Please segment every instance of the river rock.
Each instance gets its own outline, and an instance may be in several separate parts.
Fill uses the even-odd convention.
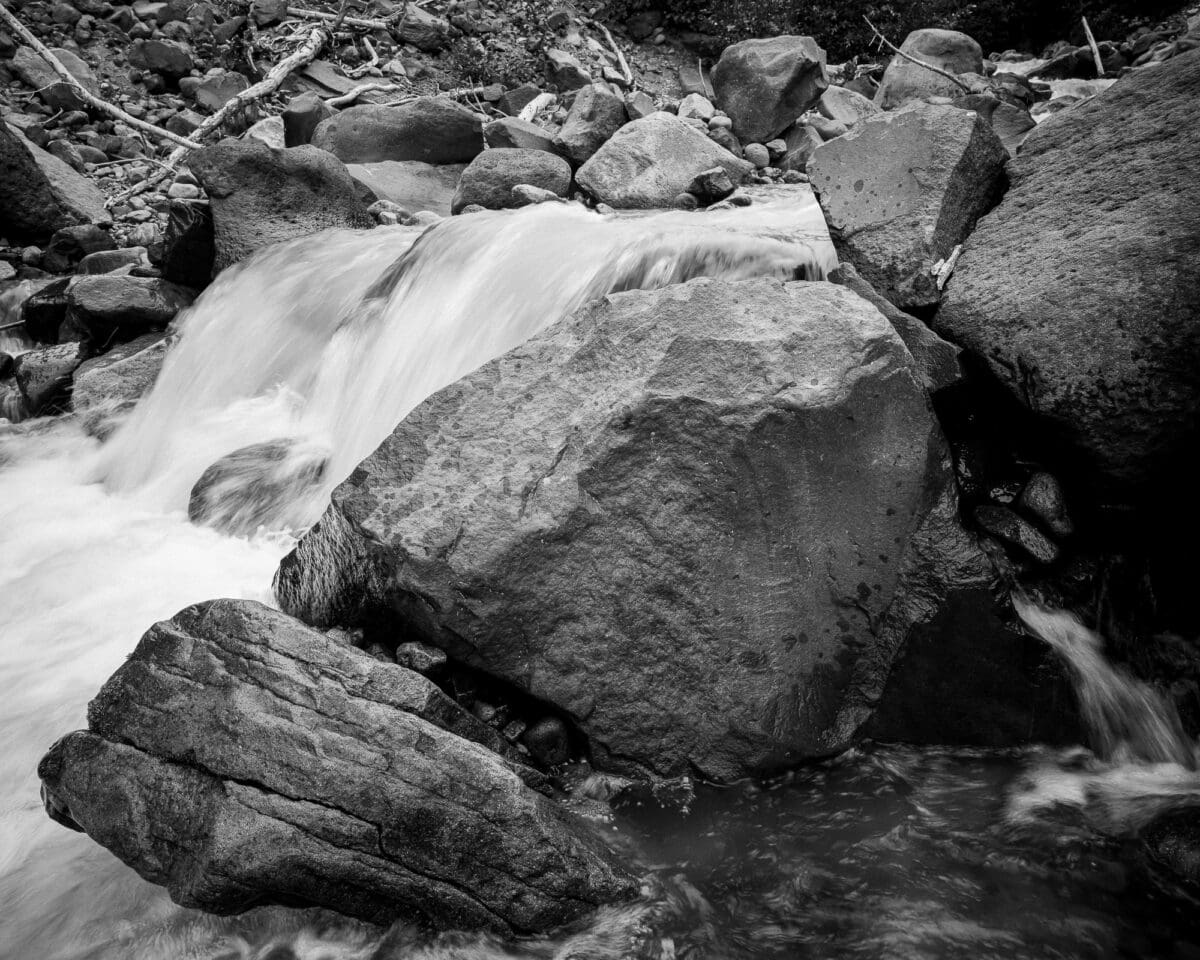
[[[979,356],[1007,391],[1055,431],[1057,452],[1067,453],[1085,470],[1077,488],[1090,499],[1126,505],[1159,499],[1153,492],[1176,477],[1189,477],[1200,397],[1200,326],[1196,322],[1196,293],[1200,283],[1200,131],[1192,116],[1200,94],[1199,50],[1122,79],[1108,91],[1033,132],[1009,167],[1010,188],[1002,204],[981,222],[966,246],[935,322],[935,329]]]
[[[482,122],[478,114],[447,98],[423,97],[410,103],[398,106],[368,104],[348,108],[321,122],[313,133],[312,144],[333,154],[346,163],[416,160],[435,164],[468,163],[484,149]]]
[[[503,117],[487,124],[484,128],[484,139],[490,148],[511,148],[545,150],[551,153],[554,149],[554,135],[536,124],[513,117]]]
[[[717,104],[733,121],[733,133],[743,142],[766,142],[775,138],[818,101],[828,86],[825,51],[810,37],[778,36],[768,39],[752,39],[733,44],[725,49],[712,73],[712,82]]]
[[[592,84],[579,90],[561,130],[553,139],[554,149],[577,167],[590,158],[627,120],[623,97],[606,84]]]
[[[130,65],[140,69],[160,74],[168,78],[177,79],[188,75],[195,65],[190,51],[186,45],[175,41],[159,39],[141,39],[134,41],[129,47],[127,56]]]
[[[164,361],[169,341],[167,332],[145,334],[127,343],[117,345],[103,354],[83,362],[75,371],[71,399],[73,410],[84,413],[111,412],[126,409],[149,390],[156,380]]]
[[[106,197],[93,183],[59,159],[31,143],[19,132],[0,120],[0,233],[15,239],[39,240],[48,237],[61,228],[79,224],[109,224],[112,220],[104,206]]]
[[[986,121],[975,113],[948,106],[919,103],[865,120],[848,133],[817,148],[807,168],[840,255],[851,262],[882,295],[902,309],[936,304],[941,297],[931,268],[967,238],[977,219],[993,205],[1001,188],[1007,152]]]
[[[72,284],[67,295],[70,316],[96,344],[106,344],[113,339],[128,340],[169,324],[179,312],[191,304],[195,297],[194,291],[161,279],[129,276],[82,276]]]
[[[104,251],[112,251],[116,245],[109,231],[92,224],[81,224],[62,228],[55,232],[45,250],[42,259],[42,268],[55,273],[62,273],[72,269],[87,255]]]
[[[354,183],[344,165],[328,153],[311,145],[281,150],[270,148],[258,140],[249,139],[241,141],[226,140],[192,154],[188,164],[210,197],[215,237],[214,269],[218,271],[271,244],[310,235],[331,227],[368,228],[374,224],[357,195]]]
[[[539,150],[507,149],[491,149],[481,154],[466,167],[458,183],[451,206],[452,213],[461,213],[465,207],[474,204],[490,209],[503,209],[522,205],[512,188],[524,184],[552,191],[557,197],[566,197],[571,183],[571,170],[567,161],[556,155]]]
[[[11,62],[12,69],[26,84],[37,91],[38,97],[52,109],[66,111],[88,109],[88,103],[73,86],[62,80],[50,65],[37,53],[28,46],[18,46]],[[49,48],[56,57],[84,89],[95,96],[100,96],[99,84],[90,66],[74,53],[62,48]]]
[[[826,119],[840,124],[847,129],[879,113],[880,109],[872,100],[853,90],[840,86],[830,86],[822,94],[816,105],[816,110]]]
[[[953,30],[933,29],[922,29],[911,32],[900,47],[903,51],[952,74],[971,73],[980,75],[983,71],[983,58],[981,46],[967,35]],[[934,96],[957,97],[962,95],[964,89],[948,79],[898,55],[891,59],[875,96],[875,103],[884,109],[892,109],[912,100],[920,100]]]
[[[785,154],[778,164],[783,171],[807,172],[808,165],[817,149],[825,142],[812,126],[802,121],[798,121],[784,132]]]
[[[67,342],[58,345],[30,350],[16,358],[14,376],[29,415],[34,416],[44,413],[54,412],[66,406],[69,396],[73,373],[83,360],[79,342]]]
[[[84,255],[76,266],[76,272],[83,275],[98,275],[112,273],[119,271],[126,273],[135,266],[149,266],[147,247],[140,246],[110,250],[101,250]]]
[[[461,175],[466,168],[466,164],[430,164],[419,161],[383,161],[378,163],[350,164],[347,168],[354,180],[376,200],[387,200],[410,212],[431,211],[441,216],[450,216],[451,203]]]
[[[335,491],[328,512],[279,567],[275,592],[284,609],[320,627],[385,622],[553,705],[587,737],[592,759],[603,767],[731,779],[844,749],[854,734],[837,720],[857,662],[874,645],[873,625],[891,601],[904,547],[928,506],[929,487],[948,483],[949,473],[932,453],[942,442],[909,353],[883,316],[855,294],[830,283],[696,280],[662,289],[615,294],[589,306],[425,401]]]
[[[47,806],[56,820],[82,828],[150,881],[165,885],[176,903],[220,914],[238,913],[264,903],[312,904],[381,924],[401,919],[438,926],[529,933],[559,926],[605,903],[635,897],[638,887],[614,855],[586,827],[528,784],[542,785],[541,775],[497,756],[485,744],[502,740],[421,675],[331,640],[266,607],[248,601],[216,600],[194,606],[153,627],[89,707],[89,728],[61,739],[39,764]]]
[[[576,181],[598,200],[616,208],[645,208],[668,207],[676,196],[685,191],[696,175],[720,165],[737,184],[752,169],[752,165],[734,156],[691,125],[666,112],[659,112],[625,125],[577,171]]]

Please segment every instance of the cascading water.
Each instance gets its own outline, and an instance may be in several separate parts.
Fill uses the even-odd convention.
[[[320,515],[331,488],[422,399],[597,296],[696,277],[820,276],[836,262],[818,209],[807,193],[720,213],[604,217],[563,205],[456,218],[424,234],[403,227],[327,234],[276,248],[221,276],[184,318],[157,385],[103,445],[70,419],[0,428],[0,673],[7,681],[0,714],[6,741],[0,768],[0,958],[174,960],[181,957],[325,960],[552,958],[1032,957],[1157,955],[1138,931],[1161,928],[1167,943],[1196,940],[1196,931],[1147,895],[1121,887],[1119,853],[1104,836],[1024,815],[1019,792],[997,819],[996,800],[1016,776],[1063,764],[1043,751],[998,753],[881,748],[857,751],[767,785],[700,793],[690,813],[626,811],[619,816],[624,842],[638,849],[648,872],[648,896],[636,905],[602,911],[587,926],[509,945],[484,935],[430,937],[399,925],[387,933],[323,913],[269,908],[226,919],[180,909],[96,844],[46,819],[37,793],[36,762],[54,738],[83,724],[84,706],[149,624],[201,599],[228,595],[269,601],[271,574],[296,533]],[[192,485],[220,460],[204,495],[231,536],[186,520]],[[1106,770],[1173,770],[1182,789],[1196,778],[1181,762],[1138,764],[1090,762],[1091,784]],[[1114,741],[1140,743],[1115,724]],[[1101,676],[1096,658],[1086,661],[1088,677]]]

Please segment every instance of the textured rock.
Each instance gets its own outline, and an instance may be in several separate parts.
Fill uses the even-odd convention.
[[[91,182],[62,161],[31,143],[20,133],[0,120],[0,232],[14,239],[42,239],[64,227],[90,223],[107,224],[112,220],[104,207],[105,195]]]
[[[452,213],[458,213],[471,204],[477,204],[488,209],[504,209],[522,205],[520,199],[513,194],[513,187],[525,184],[549,190],[559,197],[566,197],[571,181],[571,168],[561,157],[540,150],[492,149],[481,154],[463,171],[451,204]]]
[[[936,29],[915,30],[907,36],[900,49],[924,61],[953,74],[970,73],[981,74],[983,70],[982,48],[970,37],[957,31]],[[912,100],[918,100],[933,96],[957,97],[963,94],[962,88],[944,77],[897,55],[892,58],[875,96],[875,103],[885,109],[891,109]]]
[[[553,140],[555,150],[570,161],[573,166],[579,166],[591,157],[628,119],[622,97],[606,84],[592,84],[579,90],[572,105],[564,124]]]
[[[191,304],[195,296],[193,291],[161,279],[129,276],[100,275],[80,277],[69,289],[67,296],[69,316],[95,343],[106,344],[113,339],[128,340],[168,325],[179,312]]]
[[[1009,167],[1011,185],[1003,203],[981,223],[965,247],[935,324],[939,332],[982,357],[996,377],[1018,401],[1044,419],[1088,474],[1081,487],[1091,497],[1127,504],[1145,498],[1193,456],[1200,395],[1200,325],[1196,321],[1196,293],[1200,283],[1200,133],[1192,115],[1200,93],[1200,52],[1191,52],[1150,70],[1135,72],[1098,97],[1033,132]]]
[[[280,115],[284,125],[285,147],[294,147],[310,143],[318,125],[333,115],[334,111],[316,94],[308,93],[292,98]]]
[[[576,181],[598,200],[617,208],[644,208],[667,207],[678,194],[685,191],[696,175],[717,166],[722,167],[737,184],[750,171],[751,165],[714,143],[703,133],[671,114],[660,112],[625,125],[577,171]]]
[[[954,106],[974,111],[987,120],[1004,145],[1010,156],[1016,156],[1018,149],[1028,135],[1037,125],[1027,109],[1000,100],[988,95],[976,94],[955,100]]]
[[[72,409],[80,412],[109,411],[127,408],[149,390],[155,381],[164,361],[169,341],[167,333],[149,333],[127,343],[117,345],[105,353],[82,363],[74,373],[72,396]]]
[[[80,343],[68,342],[54,346],[31,350],[16,358],[14,376],[29,415],[52,412],[66,406],[73,374],[81,361]]]
[[[13,71],[29,86],[36,90],[40,99],[54,110],[79,110],[88,108],[87,101],[69,84],[62,80],[49,64],[37,53],[28,46],[18,46],[11,62]],[[78,80],[85,90],[96,96],[100,95],[99,85],[91,68],[77,54],[62,48],[50,48],[69,73]]]
[[[973,517],[983,530],[1043,564],[1053,563],[1058,557],[1058,547],[1030,523],[1008,507],[990,504],[977,507]]]
[[[319,626],[393,621],[405,631],[556,706],[580,727],[598,764],[727,779],[843,749],[854,732],[838,720],[856,662],[873,646],[876,619],[889,607],[907,539],[948,474],[939,456],[941,440],[908,352],[881,313],[835,284],[698,280],[656,291],[617,294],[590,306],[425,401],[336,491],[326,515],[281,565],[275,588],[283,608]]]
[[[176,79],[187,75],[195,65],[190,52],[186,46],[178,42],[158,39],[134,40],[128,50],[128,60],[131,66],[157,73],[169,78]]]
[[[353,182],[344,165],[324,151],[310,145],[276,151],[253,139],[241,141],[226,140],[197,152],[189,160],[190,167],[210,197],[215,235],[214,269],[218,271],[271,244],[310,235],[324,229],[339,227],[372,227],[373,222],[358,198]]]
[[[365,163],[383,161],[420,161],[436,164],[467,163],[484,149],[481,118],[473,111],[447,98],[424,97],[402,106],[360,105],[341,111],[318,125],[312,137],[312,144],[333,154],[346,163]]]
[[[541,776],[504,760],[479,742],[500,744],[499,737],[418,674],[336,643],[271,609],[249,602],[217,600],[189,608],[150,631],[89,707],[89,730],[70,734],[52,748],[39,767],[52,816],[77,824],[149,880],[166,886],[177,903],[225,914],[272,902],[321,905],[374,922],[421,918],[438,926],[532,932],[557,926],[605,902],[631,897],[637,890],[611,852],[550,800],[530,788]]]
[[[821,116],[850,128],[880,112],[880,108],[871,100],[855,91],[839,86],[829,86],[815,105]]]
[[[490,148],[514,148],[553,151],[553,134],[533,123],[514,117],[505,117],[488,123],[484,128],[485,141]]]
[[[450,42],[451,27],[448,21],[415,5],[408,5],[404,7],[404,15],[395,29],[399,37],[403,42],[411,44],[422,51],[435,53],[446,47]]]
[[[460,177],[466,168],[466,164],[430,164],[419,161],[384,161],[375,163],[349,164],[348,169],[351,176],[378,200],[388,200],[410,212],[431,211],[442,216],[450,215],[452,202]]]
[[[786,131],[783,138],[787,149],[779,164],[780,168],[786,171],[794,171],[805,174],[809,163],[818,148],[825,142],[813,127],[805,123],[797,122]]]
[[[1200,811],[1193,804],[1180,809],[1170,810],[1154,818],[1142,831],[1141,838],[1151,860],[1195,886],[1200,886]]]
[[[726,47],[712,73],[712,82],[717,104],[733,121],[733,132],[743,142],[765,142],[775,138],[818,101],[828,86],[825,64],[825,53],[811,37],[779,36],[768,39],[746,40]]]
[[[546,51],[546,79],[560,91],[569,91],[584,87],[592,83],[592,79],[580,61],[572,55],[558,48],[551,48]]]
[[[930,306],[940,298],[931,267],[950,255],[998,197],[1008,153],[985,120],[974,113],[943,105],[915,104],[861,122],[849,133],[816,149],[808,168],[838,249],[885,298],[902,308]]]

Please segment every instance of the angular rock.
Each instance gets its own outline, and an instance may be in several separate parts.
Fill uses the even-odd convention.
[[[587,161],[628,120],[622,96],[606,84],[592,84],[579,90],[563,126],[553,140],[554,149],[577,167]]]
[[[385,161],[376,163],[350,164],[347,168],[353,179],[364,188],[377,200],[388,200],[410,212],[431,211],[441,216],[450,216],[451,204],[461,176],[467,166],[463,164],[430,164],[418,161]]]
[[[984,530],[1008,544],[1018,548],[1029,556],[1043,564],[1053,563],[1058,557],[1059,553],[1058,547],[1031,524],[1008,507],[990,504],[977,507],[974,513],[975,520]]]
[[[724,199],[734,192],[735,186],[732,180],[724,169],[720,167],[716,167],[702,172],[695,177],[687,188],[687,192],[693,195],[703,203],[713,203]]]
[[[38,343],[53,344],[59,342],[59,331],[66,319],[68,307],[68,292],[73,280],[70,276],[44,283],[37,289],[31,291],[20,304],[19,309],[26,336]]]
[[[1073,533],[1074,527],[1068,512],[1062,487],[1054,476],[1045,472],[1038,472],[1031,477],[1018,499],[1018,506],[1041,523],[1050,533],[1057,537],[1068,537]]]
[[[743,142],[765,142],[775,138],[818,101],[828,86],[825,53],[811,37],[778,36],[768,39],[746,40],[726,47],[712,73],[712,83],[717,104],[733,121],[733,132]]]
[[[983,70],[982,48],[970,37],[957,31],[937,29],[922,29],[911,32],[900,47],[903,51],[952,74],[970,73],[981,74]],[[897,55],[892,58],[875,96],[875,103],[884,109],[892,109],[912,100],[919,100],[934,96],[959,97],[964,92],[961,87],[944,77]]]
[[[316,94],[308,93],[292,98],[281,114],[284,126],[286,147],[294,147],[310,143],[317,126],[323,121],[334,115],[334,111]]]
[[[513,117],[506,117],[488,123],[483,130],[485,141],[490,148],[514,148],[544,150],[550,152],[554,150],[554,135],[536,124]]]
[[[1141,839],[1151,860],[1194,886],[1200,886],[1200,811],[1192,804],[1179,809],[1169,810],[1156,816],[1141,832]]]
[[[76,267],[76,272],[82,275],[99,275],[128,270],[135,266],[149,265],[147,247],[138,246],[112,250],[101,250],[82,256]]]
[[[543,92],[537,85],[526,83],[504,93],[497,103],[497,108],[503,113],[511,117],[516,117],[524,108],[528,104]]]
[[[681,100],[677,113],[678,116],[684,119],[698,119],[706,123],[712,119],[715,113],[715,107],[706,97],[700,94],[693,93],[686,96]]]
[[[644,208],[667,207],[678,194],[685,191],[696,175],[717,166],[722,167],[737,184],[752,168],[750,164],[734,156],[678,117],[663,111],[625,125],[577,171],[576,181],[598,200],[617,208]]]
[[[204,78],[197,87],[194,94],[195,103],[210,112],[215,112],[240,93],[246,90],[251,85],[246,77],[235,71],[219,69]]]
[[[503,745],[498,736],[418,674],[337,643],[269,608],[246,601],[218,600],[188,608],[150,631],[89,707],[89,730],[71,733],[52,748],[39,766],[48,809],[55,818],[82,828],[149,880],[164,885],[178,903],[226,915],[266,903],[313,904],[377,923],[418,919],[436,926],[528,933],[556,927],[608,902],[636,896],[637,886],[615,856],[579,822],[527,784],[541,784],[540,775],[502,759],[478,741]]]
[[[79,342],[68,342],[54,346],[31,350],[16,358],[14,376],[29,415],[34,416],[44,413],[54,412],[66,406],[70,393],[73,372],[80,365],[82,357]]]
[[[816,104],[817,111],[825,118],[840,123],[847,128],[852,128],[858,123],[879,113],[881,109],[868,98],[852,90],[839,86],[829,86]]]
[[[936,330],[978,355],[1008,392],[1054,430],[1058,448],[1084,467],[1077,489],[1089,499],[1127,505],[1158,500],[1155,492],[1181,473],[1194,454],[1196,411],[1200,405],[1200,326],[1195,321],[1200,271],[1200,131],[1192,115],[1200,90],[1200,53],[1184,54],[1150,70],[1133,72],[1105,93],[1033,132],[1009,167],[1011,185],[1003,203],[981,222],[966,246],[935,322]]]
[[[807,172],[808,165],[817,149],[825,142],[812,126],[798,121],[786,131],[783,138],[787,149],[779,164],[780,168],[786,171]]]
[[[53,69],[42,57],[29,47],[23,45],[18,47],[11,62],[13,70],[29,86],[36,90],[40,99],[54,110],[78,110],[87,109],[88,103],[70,84],[63,81]],[[99,84],[90,66],[73,52],[62,48],[51,47],[51,51],[88,92],[96,96],[100,95]]]
[[[998,198],[1008,153],[985,120],[974,113],[947,106],[917,103],[861,122],[849,133],[816,149],[808,168],[840,255],[853,263],[866,280],[895,305],[902,308],[923,307],[938,303],[940,296],[931,267],[951,254]]]
[[[167,224],[163,237],[161,270],[164,279],[198,291],[204,289],[213,277],[215,256],[215,238],[211,206],[209,202],[179,199],[172,200],[169,207]]]
[[[79,412],[114,411],[128,408],[152,387],[161,369],[169,342],[168,333],[149,333],[123,344],[119,344],[100,356],[85,361],[75,370],[71,398],[72,409]]]
[[[546,51],[546,75],[549,83],[562,92],[578,89],[592,84],[592,79],[578,59],[561,49],[551,48]]]
[[[471,110],[446,98],[423,97],[402,106],[362,105],[341,111],[318,125],[312,137],[312,144],[333,154],[346,163],[417,160],[433,164],[467,163],[484,149],[481,118]]]
[[[1011,157],[1016,156],[1018,150],[1028,135],[1037,125],[1028,110],[1022,107],[1003,102],[989,95],[977,94],[955,100],[953,105],[962,109],[971,109],[986,119],[1003,144]]]
[[[113,250],[116,245],[110,233],[91,223],[61,228],[54,233],[43,255],[41,268],[58,273],[65,272],[75,267],[78,262],[91,253]]]
[[[128,60],[131,66],[160,74],[168,78],[177,79],[190,73],[194,65],[190,50],[183,44],[174,41],[157,39],[134,40],[128,51]]]
[[[368,228],[375,225],[357,196],[354,183],[344,165],[328,153],[311,145],[276,151],[254,139],[242,141],[226,140],[193,154],[188,163],[210,198],[215,236],[214,270],[219,271],[270,244],[303,237],[330,228]]]
[[[31,143],[21,134],[0,120],[0,233],[13,239],[37,240],[48,237],[61,228],[79,224],[109,224],[112,218],[104,208],[106,197],[94,184],[62,161]]]
[[[71,285],[67,295],[70,316],[88,335],[95,344],[106,344],[115,338],[123,342],[168,325],[179,312],[191,304],[195,297],[194,291],[161,279],[129,276],[100,275],[81,277]]]
[[[272,149],[280,150],[286,147],[286,134],[283,119],[277,116],[270,116],[262,119],[252,125],[244,134],[244,139],[256,139]]]
[[[571,183],[571,168],[561,157],[540,150],[492,149],[481,154],[466,167],[459,181],[451,206],[452,213],[458,213],[473,203],[488,209],[503,209],[521,205],[513,190],[516,186],[526,184],[552,191],[556,196],[566,197]]]
[[[404,6],[404,15],[394,29],[400,39],[426,52],[436,53],[450,44],[451,24],[441,17],[429,12],[414,4]]]
[[[388,623],[552,704],[581,729],[597,764],[726,780],[843,749],[852,733],[837,721],[856,662],[872,648],[874,623],[890,604],[906,542],[949,474],[936,454],[942,440],[908,352],[881,313],[835,284],[762,280],[736,282],[699,280],[658,290],[615,294],[590,306],[427,400],[336,490],[325,516],[280,566],[275,591],[283,608],[319,626]]]

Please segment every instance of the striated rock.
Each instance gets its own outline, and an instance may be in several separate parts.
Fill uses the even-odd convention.
[[[849,260],[880,293],[901,309],[936,304],[941,297],[931,268],[966,238],[978,218],[993,205],[1001,186],[1007,152],[985,120],[972,112],[942,105],[916,104],[863,121],[847,134],[816,149],[808,168],[841,257]]]
[[[11,61],[13,71],[29,86],[37,91],[38,97],[52,109],[66,111],[88,109],[87,101],[68,83],[62,80],[50,65],[37,53],[29,47],[23,45],[18,47]],[[96,96],[100,95],[99,84],[90,66],[73,52],[62,48],[52,47],[51,51],[69,72],[87,91]]]
[[[592,84],[579,90],[562,128],[553,139],[554,149],[577,167],[589,159],[628,120],[622,96],[606,84]]]
[[[57,411],[66,406],[69,396],[73,373],[81,361],[80,343],[68,342],[53,346],[31,350],[22,354],[16,358],[14,369],[15,380],[30,416]]]
[[[312,144],[333,154],[346,163],[416,160],[434,164],[467,163],[484,149],[481,118],[471,110],[446,98],[423,97],[402,106],[362,105],[348,108],[321,122],[312,136]]]
[[[406,918],[444,927],[530,932],[554,928],[608,902],[636,896],[636,886],[611,851],[561,808],[532,788],[542,777],[492,753],[489,746],[507,749],[501,738],[418,674],[334,642],[269,608],[246,601],[216,600],[189,608],[150,631],[89,707],[89,730],[72,733],[53,746],[39,766],[48,810],[57,820],[78,825],[151,882],[163,884],[178,903],[225,915],[267,903],[319,905],[380,924]]]
[[[778,36],[768,39],[746,40],[726,47],[712,73],[712,82],[717,104],[733,121],[733,133],[743,142],[765,142],[775,138],[818,101],[828,86],[825,53],[811,37]]]
[[[505,117],[486,124],[483,131],[486,144],[492,148],[512,148],[544,150],[550,152],[554,151],[553,135],[536,124],[513,117]]]
[[[334,227],[368,228],[374,224],[356,194],[354,183],[344,165],[326,152],[310,145],[283,150],[271,149],[259,141],[250,139],[242,141],[226,140],[193,154],[188,163],[210,198],[215,238],[214,270],[219,271],[269,244],[305,236]]]
[[[1089,498],[1124,504],[1155,500],[1154,491],[1173,479],[1193,457],[1200,392],[1200,328],[1195,321],[1200,265],[1200,132],[1192,116],[1200,91],[1199,50],[1122,79],[1107,92],[1033,132],[1009,167],[1011,185],[1003,203],[983,220],[965,247],[935,325],[939,332],[978,355],[1008,392],[1055,431],[1058,450],[1086,468],[1077,488]]]
[[[169,342],[168,334],[162,332],[146,334],[124,344],[119,344],[101,355],[83,362],[75,371],[71,398],[73,410],[81,412],[110,411],[125,409],[147,392],[154,383],[163,364]]]
[[[559,156],[539,150],[503,149],[492,149],[481,154],[463,171],[451,204],[452,213],[461,213],[466,206],[474,204],[490,209],[503,209],[522,205],[513,193],[513,188],[519,185],[529,185],[552,191],[557,197],[566,197],[571,183],[571,169],[567,162]]]
[[[31,143],[23,135],[0,120],[0,233],[15,238],[36,240],[48,237],[61,228],[81,224],[109,224],[112,219],[104,207],[105,195],[90,181],[62,161]]]
[[[580,728],[598,765],[728,780],[844,749],[854,732],[838,720],[857,663],[873,647],[875,623],[891,602],[905,544],[949,474],[940,458],[941,437],[909,354],[882,314],[854,294],[833,284],[760,280],[737,282],[699,280],[658,290],[617,294],[597,302],[425,401],[336,490],[325,515],[280,566],[275,591],[284,609],[318,626],[387,623],[549,703]]]
[[[161,279],[129,276],[98,275],[81,277],[70,286],[67,297],[70,318],[97,344],[108,344],[112,339],[129,340],[168,325],[179,312],[191,304],[195,297],[194,291]]]
[[[728,152],[695,128],[671,114],[660,112],[625,125],[576,172],[577,182],[598,200],[617,208],[644,208],[667,207],[678,194],[685,191],[696,175],[718,166],[724,169],[737,184],[750,171],[751,165]]]
[[[450,216],[451,205],[460,177],[466,168],[466,164],[430,164],[419,161],[384,161],[375,163],[350,164],[347,168],[352,178],[377,200],[387,200],[410,212],[431,211],[441,216]]]
[[[911,32],[900,47],[904,52],[953,74],[970,73],[979,74],[983,72],[982,48],[970,37],[957,31],[937,29],[922,29]],[[934,96],[957,97],[963,94],[962,88],[944,77],[897,55],[892,58],[875,96],[875,103],[884,109],[891,109],[913,100],[919,100]]]

